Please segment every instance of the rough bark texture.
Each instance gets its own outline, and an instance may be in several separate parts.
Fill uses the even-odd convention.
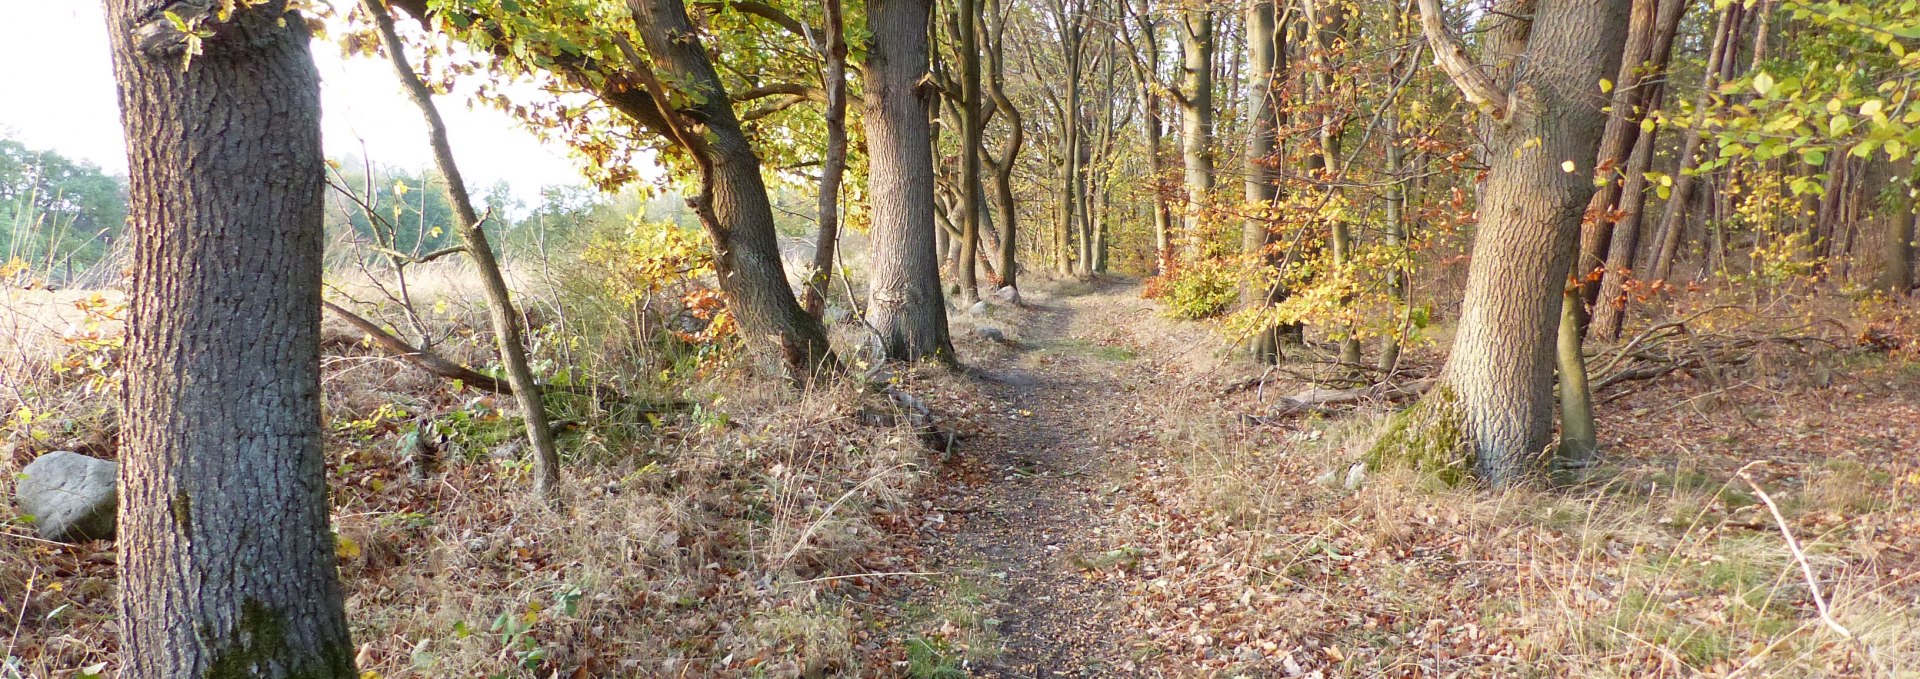
[[[432,99],[432,93],[410,65],[385,4],[379,0],[364,0],[365,9],[373,17],[398,78],[410,99],[420,109],[428,126],[431,149],[445,184],[447,198],[459,223],[454,225],[480,275],[498,353],[507,373],[507,380],[520,407],[532,455],[536,494],[550,497],[558,486],[560,464],[541,389],[530,370],[520,320],[498,262],[483,231],[484,218],[476,212],[452,153],[447,129]]]
[[[1444,374],[1446,402],[1427,405],[1456,412],[1428,419],[1457,422],[1481,478],[1493,484],[1513,483],[1530,471],[1552,440],[1555,339],[1567,274],[1576,250],[1581,218],[1592,192],[1592,165],[1604,125],[1606,100],[1597,83],[1615,73],[1627,27],[1628,0],[1540,0],[1518,59],[1528,65],[1503,95],[1506,115],[1495,120],[1488,141],[1491,165],[1478,210],[1480,220],[1457,334]],[[1448,42],[1433,46],[1444,55],[1459,47]]]
[[[185,677],[350,678],[356,676],[329,526],[320,416],[319,347],[324,162],[320,138],[319,90],[305,20],[278,1],[241,7],[225,22],[201,16],[212,33],[185,69],[185,44],[151,0],[108,0],[106,15],[129,154],[133,270],[123,398],[118,562],[123,678],[172,679]]]
[[[789,285],[779,251],[772,212],[758,158],[741,129],[730,100],[680,0],[633,0],[630,4],[638,31],[650,54],[652,67],[662,75],[657,79],[688,91],[684,109],[670,109],[656,100],[656,126],[699,159],[703,190],[691,201],[714,247],[716,276],[741,327],[742,336],[755,353],[776,360],[790,379],[803,385],[818,373],[839,369],[821,323],[803,310]],[[694,131],[682,119],[702,128]]]
[[[878,332],[886,358],[895,360],[952,359],[952,350],[935,253],[934,176],[927,100],[920,88],[929,68],[928,37],[931,0],[870,0],[866,22],[871,36],[865,70],[865,122],[870,158],[869,193],[872,197],[873,224],[871,233],[872,261],[869,319]]]

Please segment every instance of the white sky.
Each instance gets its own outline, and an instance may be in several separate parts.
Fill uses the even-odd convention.
[[[92,161],[111,173],[125,174],[126,158],[101,4],[96,0],[0,0],[0,71],[0,127],[30,147],[52,149],[64,155]],[[323,132],[329,157],[360,156],[362,142],[375,163],[419,169],[432,164],[421,113],[403,95],[387,61],[364,58],[343,59],[334,46],[316,42],[313,51],[323,83]],[[508,115],[489,109],[470,109],[457,97],[438,99],[460,165],[473,191],[481,191],[502,179],[511,183],[518,198],[534,204],[541,186],[584,183],[562,144],[543,144]]]

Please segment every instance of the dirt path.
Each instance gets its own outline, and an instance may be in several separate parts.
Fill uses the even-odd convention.
[[[1058,297],[1036,304],[1031,319],[1019,328],[1019,352],[980,367],[992,410],[993,432],[964,442],[956,452],[978,482],[958,492],[951,531],[938,533],[929,549],[933,567],[974,588],[975,605],[991,635],[997,635],[997,652],[980,653],[962,669],[978,677],[1074,677],[1133,676],[1122,592],[1087,576],[1085,565],[1111,556],[1115,451],[1102,424],[1133,408],[1132,349],[1114,340],[1115,314],[1126,313],[1097,296]],[[1123,284],[1109,283],[1098,287],[1117,290]]]

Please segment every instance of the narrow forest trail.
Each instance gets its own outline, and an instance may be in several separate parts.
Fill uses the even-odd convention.
[[[1111,585],[1085,576],[1086,564],[1106,556],[1122,527],[1114,525],[1115,494],[1120,492],[1128,451],[1112,435],[1111,421],[1139,410],[1140,361],[1119,330],[1127,313],[1152,313],[1126,282],[1105,281],[1088,294],[1054,296],[1033,304],[1030,318],[1018,328],[1018,350],[977,367],[993,414],[991,432],[962,441],[955,455],[974,480],[948,497],[950,528],[934,534],[927,548],[930,567],[947,575],[947,588],[970,600],[994,650],[979,654],[965,669],[973,676],[1006,677],[1132,676],[1124,595]],[[1116,309],[1117,296],[1137,303]]]

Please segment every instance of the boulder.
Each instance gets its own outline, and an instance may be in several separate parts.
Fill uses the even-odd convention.
[[[968,313],[972,315],[985,315],[990,309],[989,304],[984,300],[979,300],[969,307]]]
[[[31,516],[42,538],[62,542],[78,542],[94,539],[110,539],[114,537],[117,502],[117,463],[68,451],[56,451],[38,457],[24,468],[15,489],[15,499],[22,513]]]
[[[987,326],[983,326],[976,329],[975,332],[980,337],[996,343],[1006,344],[1009,341],[1003,332],[997,328]]]
[[[1022,299],[1020,291],[1015,286],[1004,286],[993,292],[994,296],[1004,302],[1018,306],[1022,304]]]

